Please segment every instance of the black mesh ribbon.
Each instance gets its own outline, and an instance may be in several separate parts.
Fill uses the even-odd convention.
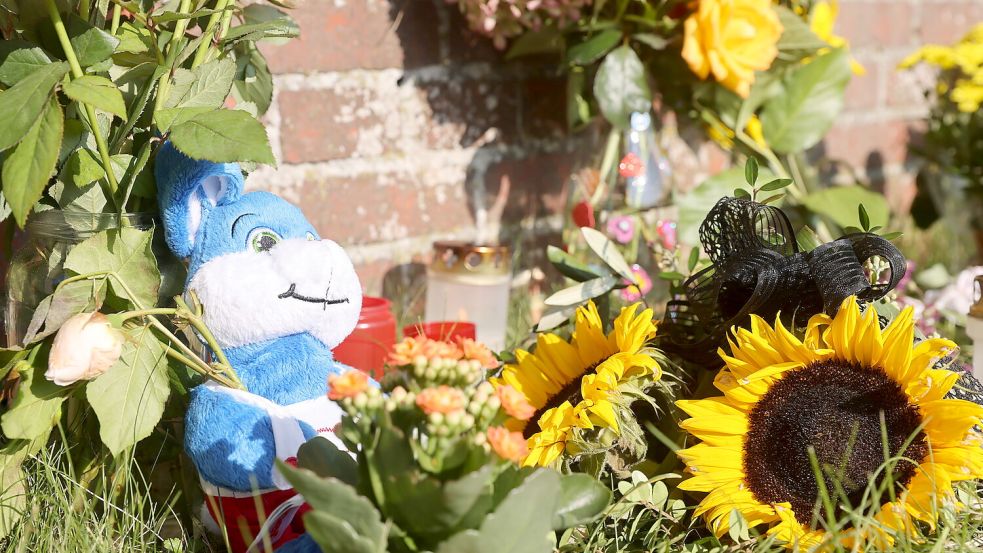
[[[786,324],[803,327],[811,316],[821,312],[834,314],[844,299],[852,295],[863,301],[876,300],[891,291],[903,277],[906,269],[905,257],[889,241],[870,233],[851,234],[807,252],[800,252],[788,217],[780,209],[744,199],[723,198],[712,209],[700,227],[700,241],[713,264],[685,280],[681,294],[668,303],[665,319],[660,329],[663,350],[697,363],[713,362],[729,328],[747,324],[752,313],[771,321],[779,312]],[[890,276],[883,282],[871,283],[863,264],[876,256],[888,264]]]

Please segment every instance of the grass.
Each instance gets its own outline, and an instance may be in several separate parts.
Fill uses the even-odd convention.
[[[53,445],[27,461],[24,466],[26,505],[22,518],[9,536],[0,542],[0,550],[12,552],[125,552],[130,553],[211,551],[205,542],[194,537],[197,532],[182,525],[176,507],[181,495],[176,490],[168,489],[161,494],[150,494],[151,485],[145,473],[133,459],[118,461],[116,470],[104,469],[94,476],[112,484],[96,494],[82,484],[72,469],[63,446]]]

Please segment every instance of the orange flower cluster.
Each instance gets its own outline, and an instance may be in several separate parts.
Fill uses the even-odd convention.
[[[474,340],[466,338],[456,338],[454,342],[436,340],[421,336],[419,337],[407,337],[395,346],[393,351],[390,355],[390,362],[398,366],[415,364],[422,359],[428,363],[435,359],[468,360],[477,360],[485,369],[495,368],[500,364],[489,348],[483,344]]]
[[[335,401],[346,398],[353,398],[359,394],[366,391],[369,387],[367,374],[358,370],[352,370],[340,375],[328,375],[328,382],[329,389],[328,398]]]
[[[527,442],[521,432],[511,431],[503,427],[492,427],[487,430],[487,439],[493,450],[499,457],[516,463],[520,463],[524,459],[528,452]]]
[[[416,404],[428,415],[435,413],[447,414],[464,410],[465,399],[464,395],[460,390],[445,385],[434,388],[427,388],[422,390],[416,397]]]

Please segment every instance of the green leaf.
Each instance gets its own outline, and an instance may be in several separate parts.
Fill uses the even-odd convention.
[[[829,47],[829,44],[818,37],[804,20],[789,9],[783,6],[773,6],[783,27],[783,32],[777,44],[781,58],[789,57],[789,61],[798,60],[808,55],[814,55],[818,50]]]
[[[568,64],[581,65],[588,65],[598,60],[618,44],[622,40],[622,35],[620,29],[609,29],[594,35],[585,41],[573,46],[568,50],[566,59]]]
[[[358,534],[349,522],[338,516],[326,512],[312,511],[304,515],[305,528],[315,542],[320,546],[321,550],[333,553],[379,553],[383,551],[374,547],[370,540]]]
[[[748,184],[753,187],[757,182],[759,170],[759,166],[755,157],[749,157],[745,164],[745,179]]]
[[[121,40],[116,49],[116,54],[123,53],[141,54],[150,51],[152,45],[153,35],[146,27],[127,22],[122,24],[117,32],[117,37]]]
[[[607,506],[611,499],[611,491],[591,476],[584,474],[570,474],[561,478],[561,491],[556,507],[552,515],[552,529],[557,531],[587,523],[597,517]]]
[[[108,371],[89,383],[86,388],[86,397],[98,418],[100,438],[114,456],[150,435],[160,419],[170,390],[167,369],[167,360],[164,347],[154,335],[149,326],[128,330],[121,357]]]
[[[116,296],[133,301],[144,307],[156,305],[160,283],[160,276],[152,249],[152,231],[143,231],[130,227],[99,232],[70,250],[65,262],[65,269],[76,274],[83,274],[104,271],[114,273],[119,279],[110,279],[110,286]],[[130,299],[118,280],[123,280],[136,297]]]
[[[547,256],[549,260],[560,273],[576,281],[581,282],[594,279],[600,276],[593,270],[575,259],[571,255],[559,248],[548,244],[547,249]]]
[[[272,101],[272,95],[274,86],[273,79],[265,58],[260,50],[250,43],[243,43],[236,46],[236,73],[234,83],[234,96],[237,101],[255,103],[260,114],[267,112]]]
[[[691,251],[688,262],[688,270],[692,273],[696,267],[699,261],[700,255],[700,248],[694,246]]]
[[[61,406],[70,389],[66,387],[59,386],[45,379],[44,374],[47,362],[47,355],[39,355],[36,361],[33,365],[27,361],[22,361],[17,369],[21,378],[16,395],[2,418],[2,428],[6,438],[31,440],[46,434],[56,425],[61,415]]]
[[[154,121],[160,131],[165,133],[169,131],[173,126],[190,121],[203,114],[214,111],[214,108],[206,107],[183,107],[181,108],[162,108],[154,113]]]
[[[552,520],[546,513],[553,513],[561,491],[560,474],[550,469],[538,469],[524,480],[520,485],[510,491],[494,512],[486,517],[478,530],[466,530],[455,535],[440,544],[435,553],[549,553],[553,551]]]
[[[870,219],[868,214],[862,202],[858,206],[858,214],[859,220],[861,227],[864,231],[869,231],[870,227]]]
[[[523,33],[516,39],[512,43],[505,55],[505,60],[511,60],[522,56],[555,53],[562,51],[564,43],[564,36],[554,27],[545,27],[536,31],[528,31]]]
[[[182,107],[187,108],[205,108],[218,109],[223,105],[231,89],[236,71],[236,63],[229,59],[223,58],[202,65],[191,71],[180,69],[175,72],[171,89],[163,107],[168,108]]]
[[[742,188],[738,188],[733,191],[733,195],[735,198],[746,199],[751,199],[751,193],[746,189]]]
[[[63,86],[63,91],[69,98],[92,106],[96,108],[113,114],[125,119],[127,115],[126,108],[122,95],[113,82],[103,77],[91,75],[85,75],[71,81]]]
[[[760,200],[760,204],[770,204],[775,203],[779,201],[785,197],[785,193],[780,193],[778,194],[772,195]]]
[[[880,236],[886,240],[892,241],[900,237],[904,234],[903,232],[894,232],[886,233]]]
[[[815,231],[808,226],[804,226],[796,235],[796,240],[799,247],[800,251],[806,252],[811,251],[820,245],[821,241]]]
[[[659,52],[667,47],[670,41],[659,35],[652,33],[637,33],[631,36],[632,39],[642,43]]]
[[[545,332],[553,329],[568,322],[576,309],[576,306],[562,307],[555,307],[547,306],[546,310],[536,325],[536,332]]]
[[[8,41],[0,41],[0,82],[8,86],[13,86],[24,78],[41,68],[50,65],[52,61],[44,50],[25,41],[10,40]]]
[[[194,159],[203,159],[215,162],[253,161],[268,164],[275,164],[275,160],[263,125],[246,112],[235,110],[219,110],[203,114],[189,121],[177,125],[172,129],[170,138],[177,149]]]
[[[765,184],[758,189],[765,192],[778,190],[786,187],[792,184],[793,180],[789,178],[778,178],[780,179],[775,179]]]
[[[322,478],[305,469],[296,469],[278,460],[276,465],[283,475],[304,498],[314,511],[330,515],[349,524],[356,535],[365,539],[370,547],[369,551],[382,553],[386,551],[387,530],[381,520],[379,512],[371,502],[357,493],[354,488],[334,478]]]
[[[545,304],[549,306],[556,306],[563,307],[580,305],[588,300],[605,294],[611,291],[618,282],[618,277],[611,275],[606,275],[594,279],[582,282],[554,293],[545,299]]]
[[[712,207],[723,197],[733,194],[735,197],[746,194],[745,173],[739,168],[732,168],[721,172],[705,180],[687,193],[679,196],[676,201],[678,210],[677,232],[680,243],[688,245],[695,245],[699,243],[699,227]],[[760,168],[759,178],[766,181],[775,177],[767,168]]]
[[[221,13],[226,10],[206,9],[200,9],[190,13],[180,13],[172,11],[165,11],[152,15],[152,20],[156,23],[162,23],[186,19],[190,20],[209,16],[216,13]],[[232,10],[232,5],[227,9]]]
[[[291,19],[284,14],[284,17],[278,19],[256,23],[245,24],[234,27],[223,37],[222,42],[224,44],[240,41],[255,41],[273,38],[293,38],[299,36],[300,32],[299,26]]]
[[[40,119],[4,161],[2,171],[3,192],[17,222],[22,227],[34,206],[41,198],[51,176],[54,173],[60,150],[64,126],[63,114],[60,106],[54,98],[49,98],[47,108]]]
[[[603,60],[595,78],[594,95],[605,118],[614,126],[624,129],[628,128],[630,115],[634,112],[648,112],[651,108],[652,95],[646,79],[644,66],[634,51],[628,45],[623,45],[610,52]]]
[[[783,80],[785,93],[774,97],[766,103],[761,114],[762,130],[767,143],[779,153],[794,153],[810,148],[819,142],[832,125],[843,105],[844,92],[851,76],[851,72],[848,54],[844,49],[837,49],[817,57],[805,65],[790,71]]]
[[[581,232],[590,249],[613,270],[629,281],[634,282],[636,277],[628,265],[617,246],[606,236],[598,230],[588,227],[582,227]]]
[[[48,65],[32,73],[7,90],[0,93],[0,121],[4,121],[0,128],[0,151],[10,148],[23,139],[33,128],[48,106],[48,100],[54,87],[68,71],[68,63],[62,62]]]
[[[77,281],[65,284],[57,288],[53,294],[44,298],[37,307],[25,333],[24,342],[31,343],[41,340],[53,334],[71,317],[80,313],[94,311],[100,307],[105,298],[106,288],[105,280],[96,280]]]
[[[79,63],[83,68],[100,63],[109,58],[119,44],[120,40],[104,30],[91,25],[87,22],[75,16],[71,16],[68,21],[67,27],[71,45],[75,53]]]
[[[30,449],[27,442],[20,440],[7,442],[0,451],[0,540],[8,536],[13,530],[27,509],[26,492],[25,485],[28,481],[20,467],[30,453]]]
[[[358,484],[359,476],[357,463],[348,453],[341,450],[332,442],[326,438],[319,436],[304,443],[299,449],[297,455],[298,467],[309,470],[321,477],[333,477],[344,483],[354,487]]]
[[[72,153],[67,160],[60,173],[60,178],[69,184],[79,189],[104,177],[106,173],[96,152],[87,148],[79,148]],[[64,202],[56,197],[59,201],[59,205],[64,206]]]
[[[860,186],[843,186],[826,188],[810,194],[803,199],[803,203],[810,211],[827,217],[842,228],[850,226],[862,226],[857,205],[864,204],[868,222],[883,226],[887,224],[890,214],[890,210],[886,200],[882,195]]]

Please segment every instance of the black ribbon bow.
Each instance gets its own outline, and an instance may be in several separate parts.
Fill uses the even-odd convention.
[[[879,299],[896,287],[906,271],[905,258],[895,246],[885,239],[870,233],[851,234],[807,252],[800,252],[790,221],[780,209],[744,199],[724,197],[714,206],[700,227],[700,241],[713,264],[684,281],[681,294],[667,304],[665,319],[660,329],[663,349],[695,363],[710,363],[717,360],[716,349],[723,344],[728,328],[747,324],[752,313],[771,321],[780,313],[785,324],[803,327],[810,317],[821,312],[833,315],[847,296],[856,295],[861,302]],[[886,281],[871,283],[863,263],[877,256],[888,264],[890,271]]]

